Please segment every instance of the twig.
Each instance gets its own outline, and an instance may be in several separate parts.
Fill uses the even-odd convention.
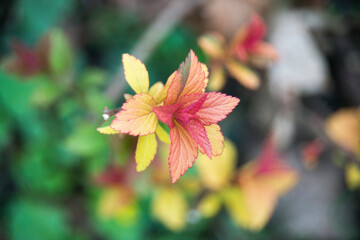
[[[131,54],[135,56],[145,62],[155,48],[166,36],[183,17],[188,13],[196,6],[205,0],[172,0],[151,24],[141,38],[137,44],[131,52]],[[122,64],[121,64],[113,80],[106,90],[107,95],[114,103],[118,100],[122,93],[125,85],[125,81],[123,72],[123,68]]]

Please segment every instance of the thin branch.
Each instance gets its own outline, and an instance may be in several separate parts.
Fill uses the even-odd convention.
[[[204,0],[172,0],[150,25],[131,52],[131,54],[135,56],[145,62],[157,46],[167,35],[184,16],[192,10],[199,4],[204,2]],[[123,66],[121,64],[113,80],[106,90],[106,94],[114,103],[118,100],[124,90],[125,82],[123,71]]]

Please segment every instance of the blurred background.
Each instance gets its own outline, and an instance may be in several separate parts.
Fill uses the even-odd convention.
[[[360,239],[360,161],[360,2],[349,0],[152,0],[1,0],[0,8],[0,240],[39,240],[194,239]],[[140,173],[136,172],[134,156],[137,138],[131,136],[100,134],[96,129],[102,124],[104,107],[111,109],[119,108],[124,101],[124,93],[134,94],[124,79],[121,57],[123,53],[132,54],[145,63],[152,84],[158,81],[164,82],[186,57],[191,48],[208,67],[210,74],[209,91],[220,91],[241,99],[240,104],[220,125],[226,139],[224,154],[210,162],[202,155],[190,170],[175,184],[171,184],[167,163],[168,145],[159,143],[157,156],[148,169]],[[246,41],[253,38],[264,44],[260,51],[248,46]],[[252,21],[255,12],[263,19],[264,25]],[[259,170],[265,161],[271,162],[266,171]],[[241,56],[240,48],[247,53]]]

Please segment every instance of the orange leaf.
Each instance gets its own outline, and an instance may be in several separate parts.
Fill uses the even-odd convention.
[[[336,112],[329,117],[326,121],[326,132],[331,139],[335,142],[347,150],[355,154],[358,154],[360,149],[360,109],[350,108],[348,109],[342,109]]]
[[[218,156],[222,154],[224,149],[224,137],[221,131],[221,130],[220,126],[216,124],[211,124],[213,125],[205,126],[205,127],[208,139],[209,139],[211,145],[212,153],[213,156]],[[200,152],[203,154],[204,154],[204,150],[200,147],[199,148]]]
[[[257,161],[250,162],[241,169],[239,175],[239,185],[243,193],[244,203],[249,212],[249,216],[246,222],[241,224],[253,230],[259,230],[264,227],[271,216],[279,197],[294,187],[298,180],[298,176],[297,172],[288,166],[278,158],[278,154],[272,142],[268,140],[265,145],[262,153]]]
[[[165,105],[169,105],[175,103],[178,98],[184,95],[203,92],[205,85],[206,80],[205,73],[202,68],[201,64],[196,56],[192,50],[191,50],[188,56],[184,62],[180,66],[177,72],[171,82],[168,90],[167,91],[167,96],[164,103]]]
[[[116,117],[114,121],[109,125],[116,131],[120,131],[120,132],[136,136],[139,135],[141,136],[153,133],[155,132],[158,124],[158,120],[155,114],[151,109],[156,106],[156,102],[153,97],[147,94],[143,93],[141,94],[137,94],[132,98],[126,101],[123,105],[120,111],[115,115]]]
[[[245,224],[245,228],[246,227],[252,230],[259,230],[263,228],[270,218],[276,206],[278,199],[278,195],[274,192],[267,188],[266,185],[262,185],[261,183],[253,182],[249,182],[242,186],[243,191],[245,200],[245,204],[246,204],[249,210],[251,217],[249,222]]]
[[[226,115],[230,113],[240,101],[240,99],[220,93],[215,92],[212,92],[208,93],[204,93],[207,94],[206,98],[200,109],[196,114],[199,118],[205,125],[209,125],[214,124],[226,118]]]
[[[203,124],[197,119],[190,119],[188,124],[184,125],[187,131],[188,130],[192,137],[197,143],[199,148],[201,148],[206,155],[211,159],[212,157],[212,151],[210,142],[207,135],[207,132]]]
[[[170,175],[173,183],[174,183],[190,168],[191,168],[198,154],[197,148],[197,144],[188,131],[187,131],[178,123],[174,120],[174,127],[170,131],[170,137],[171,141],[169,157],[168,159],[170,171]]]

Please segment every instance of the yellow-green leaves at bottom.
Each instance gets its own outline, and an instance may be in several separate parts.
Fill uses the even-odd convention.
[[[139,214],[139,208],[136,202],[133,198],[129,197],[129,194],[127,190],[119,186],[106,189],[105,190],[100,197],[98,204],[98,214],[102,219],[112,218],[116,219],[121,223],[125,224],[130,225],[136,222],[138,218]]]
[[[348,188],[352,190],[356,189],[360,187],[360,169],[357,164],[354,163],[350,163],[345,166],[345,178]]]
[[[211,194],[206,195],[200,202],[198,206],[198,210],[202,216],[206,218],[210,218],[214,216],[218,213],[220,209],[222,204],[222,200],[220,196],[218,194],[214,193],[209,193]]]
[[[206,155],[199,153],[198,159],[196,163],[196,167],[198,171],[200,179],[204,186],[212,190],[220,190],[227,186],[230,182],[230,181],[234,174],[236,159],[237,155],[236,148],[232,142],[226,139],[225,143],[225,147],[222,155],[218,156],[214,156],[211,161]]]
[[[226,189],[223,194],[224,196],[223,195],[224,202],[230,216],[236,224],[242,226],[247,223],[250,222],[251,215],[250,215],[246,205],[244,195],[242,191],[239,189],[234,187],[232,188]]]
[[[241,64],[235,61],[229,61],[226,65],[227,68],[230,74],[241,84],[245,87],[252,90],[256,90],[260,85],[260,81],[257,75],[252,71],[248,68]]]
[[[160,189],[158,193],[154,197],[152,203],[152,212],[153,216],[169,229],[173,231],[179,231],[183,229],[186,224],[186,220],[187,208],[188,208],[186,200],[183,194],[179,189],[171,187],[172,188],[164,188]]]
[[[154,158],[156,153],[157,147],[157,142],[155,134],[148,134],[150,135],[143,136],[139,136],[135,155],[135,159],[137,164],[136,169],[139,172],[145,170]]]

